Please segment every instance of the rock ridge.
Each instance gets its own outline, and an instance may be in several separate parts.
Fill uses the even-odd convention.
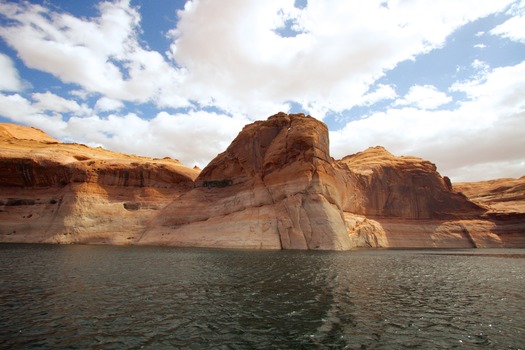
[[[434,248],[501,247],[525,247],[525,199],[523,195],[525,179],[505,179],[473,184],[455,184],[438,173],[436,165],[424,159],[408,156],[395,156],[379,145],[335,161],[330,155],[328,127],[309,115],[280,113],[245,126],[226,150],[218,155],[203,169],[185,167],[176,160],[132,156],[77,144],[65,144],[36,129],[0,123],[0,242],[92,243],[185,246],[229,248],[343,250],[358,248]]]

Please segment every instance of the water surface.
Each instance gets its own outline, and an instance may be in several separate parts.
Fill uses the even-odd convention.
[[[477,348],[520,349],[525,345],[525,250],[398,250],[334,252],[217,250],[147,247],[21,245],[0,244],[0,349],[65,349],[207,349],[334,349]]]

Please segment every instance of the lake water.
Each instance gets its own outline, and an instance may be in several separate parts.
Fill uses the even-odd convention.
[[[523,349],[525,345],[525,250],[393,250],[336,252],[215,250],[148,247],[22,245],[2,244],[0,248],[0,349],[207,349],[403,349],[408,348],[431,349],[450,348]]]

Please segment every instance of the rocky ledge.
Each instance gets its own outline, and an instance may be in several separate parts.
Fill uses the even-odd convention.
[[[523,196],[524,179],[505,179],[492,186],[482,183],[453,185],[448,178],[441,176],[431,162],[415,157],[396,157],[380,146],[337,160],[330,157],[327,126],[308,115],[279,113],[267,119],[247,125],[228,148],[201,171],[189,168],[172,159],[156,159],[127,155],[77,144],[64,144],[36,129],[0,123],[0,242],[13,242],[138,244],[228,248],[345,250],[356,248],[417,248],[525,247],[525,216]]]

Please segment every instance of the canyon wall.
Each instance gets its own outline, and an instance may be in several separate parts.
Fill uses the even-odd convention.
[[[65,144],[51,138],[39,130],[8,124],[0,124],[0,242],[79,243],[93,243],[124,244],[136,242],[155,213],[193,186],[193,180],[198,176],[198,171],[185,167],[174,159],[155,159],[122,154],[78,144]]]
[[[163,244],[254,248],[297,249],[326,249],[337,250],[350,249],[352,245],[346,231],[342,208],[337,169],[328,152],[328,131],[325,125],[309,116],[278,114],[265,121],[256,122],[245,127],[224,153],[217,156],[201,173],[195,182],[195,188],[184,195],[182,200],[173,202],[161,212],[155,224],[144,236],[141,242],[151,244]]]
[[[484,201],[483,187],[472,184],[453,184],[438,173],[434,163],[415,157],[396,157],[380,146],[337,160],[329,156],[328,128],[321,122],[306,115],[279,113],[265,120],[247,125],[227,149],[201,171],[189,168],[172,159],[154,159],[123,154],[77,144],[62,143],[35,129],[0,123],[0,242],[90,243],[159,245],[263,249],[306,249],[345,250],[355,248],[412,248],[525,247],[525,217],[522,196],[511,193],[523,193],[521,185],[508,180],[507,197],[514,201]],[[491,187],[493,197],[498,195],[500,185]]]

